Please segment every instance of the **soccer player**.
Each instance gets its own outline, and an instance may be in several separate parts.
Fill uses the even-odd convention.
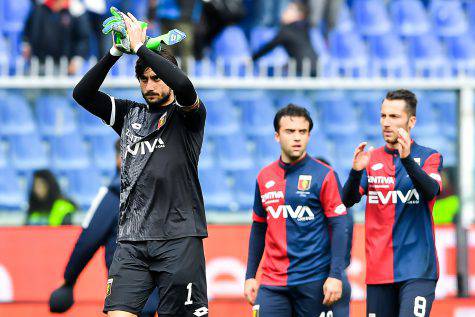
[[[202,195],[198,177],[197,165],[203,139],[206,111],[188,77],[178,68],[176,59],[164,50],[153,52],[143,45],[146,38],[146,31],[135,18],[130,14],[124,17],[131,48],[138,56],[135,69],[145,104],[115,98],[98,91],[109,70],[120,57],[121,53],[115,46],[84,76],[74,89],[73,97],[80,105],[106,122],[120,135],[122,164],[118,245],[110,268],[104,310],[110,316],[118,317],[135,316],[141,311],[150,293],[157,285],[160,299],[158,310],[159,316],[208,316],[204,251],[202,239],[207,236],[206,222]]]
[[[347,243],[346,220],[346,209],[341,200],[338,178],[331,167],[307,155],[306,150],[313,124],[311,117],[305,108],[291,104],[278,111],[274,118],[275,138],[281,145],[281,158],[262,169],[257,177],[248,258],[244,295],[249,302],[255,305],[253,309],[261,317],[319,316],[321,312],[326,312],[331,309],[324,305],[331,305],[340,299],[342,291],[341,275],[343,270]],[[259,287],[255,275],[264,252],[261,287]]]
[[[367,316],[386,317],[422,317],[429,316],[434,298],[436,284],[438,277],[438,264],[435,246],[432,210],[436,197],[442,190],[440,173],[442,168],[442,156],[435,150],[419,145],[412,140],[410,134],[416,123],[416,114],[417,100],[415,94],[407,90],[398,90],[388,92],[382,104],[380,122],[385,146],[365,152],[366,142],[361,143],[355,150],[352,169],[343,190],[343,201],[348,208],[359,201],[362,195],[367,195],[365,227],[367,302]]]
[[[109,270],[116,248],[117,230],[119,214],[120,176],[119,174],[121,161],[120,156],[120,144],[118,140],[115,144],[116,154],[116,165],[117,173],[112,180],[108,187],[101,187],[88,212],[82,224],[83,229],[79,237],[71,254],[64,273],[64,280],[61,286],[52,292],[49,302],[50,312],[61,313],[66,312],[74,303],[73,289],[79,276],[95,253],[103,245],[105,249],[105,265]],[[143,310],[140,315],[141,317],[154,316],[158,303],[158,295],[156,289],[149,298]]]

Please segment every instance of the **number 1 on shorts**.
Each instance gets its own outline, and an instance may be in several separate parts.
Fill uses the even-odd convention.
[[[187,286],[188,292],[187,299],[185,303],[183,304],[185,305],[189,305],[193,304],[193,301],[191,300],[192,290],[192,283],[189,283]]]

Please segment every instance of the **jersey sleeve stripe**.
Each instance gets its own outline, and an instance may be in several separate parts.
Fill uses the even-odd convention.
[[[115,117],[116,109],[115,98],[111,96],[109,96],[111,100],[111,115],[110,119],[109,126],[113,126],[115,122]]]
[[[262,223],[266,223],[267,222],[265,217],[262,217],[258,216],[254,211],[253,214],[253,221]]]
[[[88,228],[89,225],[98,207],[107,193],[108,193],[108,188],[106,187],[101,187],[98,192],[96,196],[93,200],[89,209],[82,223],[82,228],[84,229]]]

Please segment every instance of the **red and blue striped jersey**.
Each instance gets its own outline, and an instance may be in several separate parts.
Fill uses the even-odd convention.
[[[341,189],[337,176],[331,167],[306,155],[302,160],[292,164],[286,164],[279,160],[263,168],[258,175],[255,196],[253,218],[254,222],[267,222],[267,229],[265,239],[265,248],[262,266],[262,284],[276,286],[297,285],[323,279],[329,276],[330,266],[332,259],[330,238],[329,218],[346,215],[346,209],[342,202],[340,193]]]
[[[418,192],[403,165],[397,151],[384,147],[373,150],[368,166],[363,173],[360,185],[360,195],[367,195],[365,218],[366,284],[378,284],[393,283],[417,278],[438,280],[438,261],[435,247],[434,228],[432,211],[436,198],[426,202]],[[411,146],[411,156],[418,165],[439,184],[440,192],[443,188],[440,174],[442,167],[442,156],[436,151],[413,142]]]

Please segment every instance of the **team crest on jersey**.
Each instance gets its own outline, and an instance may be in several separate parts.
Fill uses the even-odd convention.
[[[161,128],[165,123],[166,122],[167,112],[165,112],[160,118],[158,122],[157,129],[157,130]]]
[[[312,176],[310,175],[299,175],[298,186],[298,190],[301,191],[305,191],[309,189],[311,184]]]
[[[110,295],[111,293],[111,289],[113,281],[112,277],[110,280],[109,278],[107,282],[106,293],[106,297]]]

